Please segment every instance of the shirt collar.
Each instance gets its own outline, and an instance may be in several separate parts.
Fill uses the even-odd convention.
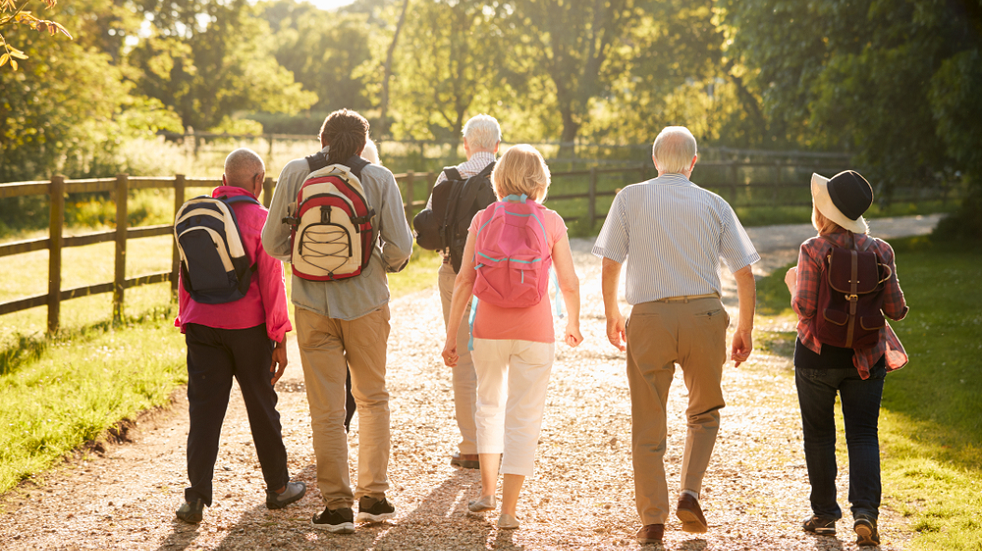
[[[243,188],[232,186],[226,186],[222,185],[215,188],[212,193],[212,198],[217,198],[221,196],[231,197],[243,195],[256,199],[256,197],[249,191]]]
[[[686,177],[682,174],[674,173],[672,174],[665,174],[655,178],[650,182],[665,185],[688,186],[695,185]]]

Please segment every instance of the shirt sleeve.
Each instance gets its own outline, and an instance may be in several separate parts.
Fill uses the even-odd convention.
[[[729,204],[724,203],[724,214],[721,241],[720,255],[724,260],[732,273],[759,261],[760,257],[735,212]]]
[[[434,184],[432,189],[436,189],[436,186],[447,179],[445,173],[441,170]],[[426,204],[425,209],[432,209],[433,194],[432,190]]]
[[[285,166],[278,177],[271,201],[268,216],[262,230],[262,244],[266,254],[276,259],[290,263],[291,255],[290,237],[291,229],[287,224],[282,223],[282,219],[288,215],[288,207],[295,199],[296,191],[308,172],[299,169],[295,166],[298,161],[292,161]],[[306,169],[306,161],[300,160],[303,164]]]
[[[288,307],[283,266],[281,261],[272,257],[260,246],[256,252],[259,290],[265,314],[266,328],[269,338],[277,342],[283,342],[286,333],[292,329],[288,314]]]
[[[899,283],[896,267],[895,256],[894,252],[889,244],[881,240],[877,240],[878,250],[880,254],[882,262],[889,267],[891,271],[891,275],[885,283],[884,292],[884,301],[882,310],[885,315],[891,319],[896,320],[900,320],[904,318],[909,310],[906,304],[904,295]]]
[[[629,243],[629,227],[624,209],[624,193],[620,192],[615,198],[592,250],[593,254],[599,257],[605,257],[622,264],[627,258]]]
[[[800,249],[797,270],[796,292],[792,300],[793,308],[801,320],[811,319],[815,316],[817,308],[817,297],[819,281],[821,274],[821,259],[813,257],[813,239],[802,244]],[[821,254],[821,247],[817,252]]]
[[[400,191],[392,173],[383,167],[384,175],[381,182],[382,204],[379,219],[379,234],[381,243],[382,259],[387,272],[399,272],[407,265],[412,252],[413,236],[406,218]]]

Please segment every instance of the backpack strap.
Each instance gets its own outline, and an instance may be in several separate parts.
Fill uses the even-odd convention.
[[[462,191],[463,197],[460,203],[467,206],[472,205],[478,194],[481,191],[479,186],[475,183],[468,186]],[[492,172],[496,162],[492,161],[478,174],[467,179],[467,183],[471,181],[471,179],[477,180],[481,178],[488,177]]]
[[[228,205],[241,202],[250,203],[257,205],[262,205],[254,198],[247,195],[239,195],[230,197],[224,195],[217,198]],[[249,281],[244,278],[239,282],[239,290],[244,296],[248,290]],[[258,269],[258,256],[256,260],[249,268],[250,273],[255,273]],[[234,219],[235,216],[234,210],[229,209]],[[235,225],[238,231],[238,223],[236,218]]]
[[[453,167],[446,167],[442,170],[445,176],[448,180],[465,180],[459,172],[457,168],[452,166]]]
[[[315,171],[328,166],[327,155],[323,151],[319,151],[312,155],[305,157],[305,159],[311,172],[315,172]]]
[[[353,174],[360,179],[363,168],[371,164],[370,162],[357,155],[354,155],[345,162],[345,166],[348,166],[352,174]]]
[[[257,205],[261,204],[254,198],[247,195],[239,195],[231,197],[223,196],[218,198],[223,201],[227,204],[231,204],[239,202],[248,202]]]

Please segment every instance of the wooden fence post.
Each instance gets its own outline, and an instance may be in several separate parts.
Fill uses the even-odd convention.
[[[175,176],[174,193],[174,201],[175,223],[177,213],[185,201],[185,175],[179,174]],[[172,262],[171,289],[173,293],[177,293],[179,284],[180,264],[180,255],[176,239],[173,241]]]
[[[268,140],[268,144],[267,163],[272,163],[273,156],[274,140],[274,134],[269,134],[266,136]]]
[[[588,222],[588,228],[592,229],[596,218],[596,202],[597,180],[597,169],[596,166],[590,168],[589,194],[588,205],[588,212],[587,216]]]
[[[407,197],[405,201],[405,210],[407,221],[411,224],[413,217],[412,209],[413,211],[414,191],[414,182],[415,176],[414,171],[411,170],[407,172],[406,181],[406,191]]]
[[[270,205],[273,192],[273,177],[266,177],[263,183],[263,205],[268,209]]]
[[[128,174],[118,174],[116,180],[115,196],[116,210],[115,269],[113,303],[113,320],[117,322],[122,319],[122,315],[125,281],[127,226]]]
[[[61,274],[61,255],[63,240],[63,226],[65,207],[65,177],[58,175],[51,179],[49,191],[50,205],[49,248],[49,275],[48,298],[48,312],[47,329],[50,334],[57,331],[59,327]]]

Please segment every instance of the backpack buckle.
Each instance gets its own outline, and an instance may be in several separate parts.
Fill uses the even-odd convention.
[[[858,295],[854,294],[849,294],[845,295],[846,300],[850,302],[854,302],[858,301]]]

